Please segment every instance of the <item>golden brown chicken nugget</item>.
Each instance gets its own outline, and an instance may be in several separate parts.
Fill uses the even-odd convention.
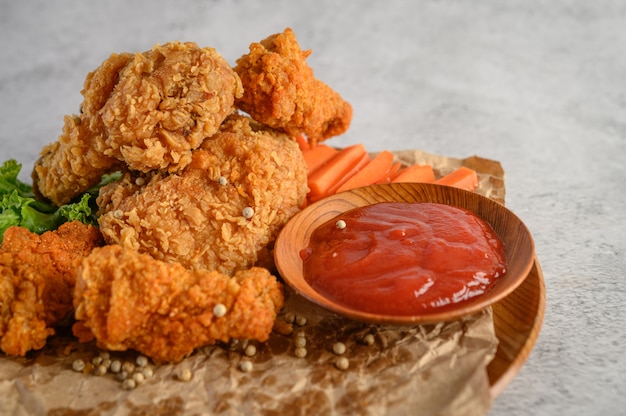
[[[241,80],[220,54],[212,48],[202,48],[194,43],[169,42],[142,53],[113,54],[86,77],[82,94],[84,98],[79,116],[66,116],[63,131],[57,142],[45,146],[32,174],[35,189],[40,195],[60,206],[99,182],[102,174],[118,169],[129,169],[144,172],[156,169],[178,171],[191,162],[191,150],[198,147],[204,139],[216,133],[226,116],[234,110],[234,99],[242,94]]]
[[[347,131],[352,118],[352,106],[326,84],[316,78],[312,69],[305,61],[312,51],[302,51],[291,28],[286,28],[284,32],[272,35],[258,43],[251,43],[249,53],[238,59],[235,70],[241,78],[244,89],[243,96],[236,101],[236,105],[259,122],[287,133],[293,137],[304,133],[312,144]]]
[[[76,221],[63,224],[55,231],[44,232],[41,236],[31,232],[25,228],[14,226],[7,229],[0,249],[0,349],[8,354],[23,356],[29,351],[42,348],[50,335],[54,334],[54,326],[66,317],[73,309],[73,292],[78,262],[94,248],[103,244],[103,239],[97,228]]]
[[[110,245],[95,250],[83,260],[74,293],[75,315],[77,322],[75,328],[77,336],[84,338],[86,329],[91,331],[99,347],[119,351],[134,349],[158,362],[178,362],[198,347],[232,339],[254,339],[263,342],[269,338],[276,316],[284,302],[281,283],[264,268],[253,268],[237,273],[232,277],[213,271],[185,269],[180,263],[167,263],[118,245]]]
[[[285,135],[260,126],[248,117],[233,115],[226,120],[218,133],[206,141],[193,154],[192,162],[180,173],[170,174],[161,172],[135,177],[129,174],[119,182],[111,184],[101,189],[98,201],[100,212],[99,222],[101,231],[109,244],[119,244],[165,261],[179,262],[187,268],[217,270],[228,275],[255,265],[260,258],[268,258],[266,251],[273,242],[281,228],[304,206],[308,189],[306,165],[296,142]]]

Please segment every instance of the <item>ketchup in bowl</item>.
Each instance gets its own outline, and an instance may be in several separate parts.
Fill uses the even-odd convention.
[[[414,315],[428,311],[443,310],[486,293],[498,279],[506,273],[506,259],[503,243],[486,222],[468,210],[438,203],[382,202],[350,210],[316,228],[311,235],[308,246],[299,252],[303,262],[304,279],[319,293],[341,304],[364,312],[391,315]]]

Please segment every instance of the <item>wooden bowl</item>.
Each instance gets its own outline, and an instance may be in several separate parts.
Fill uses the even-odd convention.
[[[292,218],[278,236],[274,251],[275,262],[279,273],[288,285],[292,287],[296,293],[317,304],[334,312],[353,319],[371,323],[388,324],[425,324],[453,320],[479,311],[506,297],[522,283],[529,273],[534,263],[534,243],[530,232],[521,220],[512,212],[499,203],[475,193],[442,185],[416,183],[394,183],[377,185],[354,189],[331,196],[312,204]],[[474,213],[490,224],[504,244],[507,261],[507,273],[497,281],[489,292],[442,311],[435,309],[426,313],[411,316],[387,315],[363,312],[334,302],[325,297],[312,288],[303,277],[303,265],[299,252],[308,246],[310,236],[317,227],[348,210],[381,202],[422,202],[441,203],[466,209]]]

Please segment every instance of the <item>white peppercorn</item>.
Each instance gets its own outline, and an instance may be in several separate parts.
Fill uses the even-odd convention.
[[[294,352],[295,356],[299,358],[303,358],[306,357],[307,353],[307,352],[306,348],[302,347],[297,347]]]
[[[187,381],[191,380],[192,376],[192,373],[190,369],[189,368],[185,368],[179,370],[176,375],[178,380],[183,381]]]
[[[225,305],[221,303],[219,303],[214,306],[213,313],[215,316],[219,318],[225,316],[227,312],[227,309]]]
[[[81,359],[75,359],[72,364],[72,368],[74,371],[81,372],[85,369],[85,362]]]
[[[244,351],[245,355],[250,357],[255,355],[257,351],[256,346],[252,344],[248,344],[250,345],[247,345]]]
[[[346,357],[342,356],[343,357],[340,357],[336,360],[335,365],[338,369],[343,370],[344,370],[348,369],[349,365],[349,361]]]
[[[253,368],[253,365],[251,361],[247,361],[241,361],[239,365],[240,370],[244,372],[251,372]]]
[[[334,353],[337,355],[341,355],[345,353],[346,351],[346,345],[342,342],[336,342],[333,346],[332,348]]]

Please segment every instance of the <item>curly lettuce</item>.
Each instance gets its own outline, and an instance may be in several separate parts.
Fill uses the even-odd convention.
[[[105,175],[100,185],[92,188],[71,203],[58,207],[52,204],[36,199],[31,186],[19,180],[18,176],[22,166],[16,161],[12,159],[4,162],[0,169],[0,243],[2,240],[6,229],[13,225],[22,226],[37,234],[56,229],[65,222],[77,220],[87,224],[97,225],[97,208],[95,200],[98,194],[99,188],[105,184],[118,179],[119,175]]]

